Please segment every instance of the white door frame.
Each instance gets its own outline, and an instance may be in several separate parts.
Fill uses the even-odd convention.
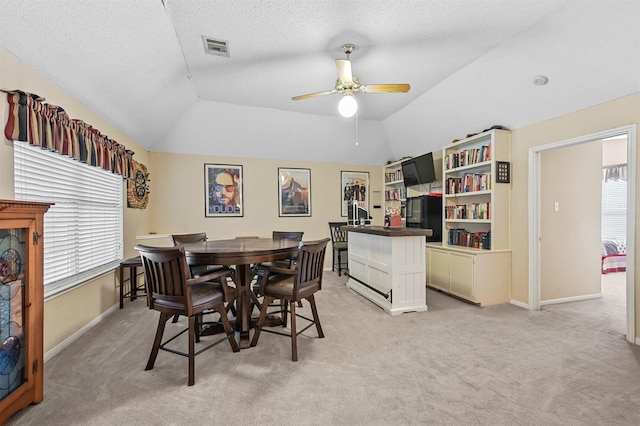
[[[636,244],[635,237],[636,219],[635,215],[636,205],[636,140],[637,126],[633,124],[531,148],[528,155],[529,167],[528,193],[529,213],[529,300],[528,309],[533,310],[540,310],[540,228],[541,166],[541,156],[542,152],[577,144],[623,135],[627,135],[627,196],[626,289],[626,317],[627,329],[626,340],[635,344],[635,254]]]

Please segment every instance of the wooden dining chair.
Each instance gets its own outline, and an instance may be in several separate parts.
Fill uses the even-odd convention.
[[[204,242],[208,240],[206,232],[198,232],[200,233],[177,234],[172,234],[171,236],[174,246],[178,247],[185,244]],[[222,270],[233,270],[229,265],[190,265],[190,270],[193,277],[197,277],[202,275],[211,273]],[[225,306],[227,311],[231,311],[236,316],[236,310],[234,305],[235,299],[235,289],[233,288],[232,297],[225,293]],[[177,322],[179,318],[179,315],[175,315],[173,319],[173,323]]]
[[[184,244],[202,242],[207,240],[207,236],[206,232],[198,232],[200,233],[178,234],[172,234],[171,237],[175,247]]]
[[[336,265],[338,270],[339,276],[341,276],[342,269],[348,269],[348,258],[346,268],[343,268],[342,263],[342,256],[343,252],[348,252],[348,233],[340,228],[343,226],[347,226],[347,222],[329,222],[332,245],[332,271],[335,271]]]
[[[272,239],[275,240],[288,239],[298,241],[298,242],[302,240],[304,233],[303,231],[272,231]],[[254,266],[254,276],[257,280],[257,271],[261,266],[270,267],[277,267],[291,269],[295,260],[295,258],[288,259],[269,262]],[[256,281],[252,287],[253,292],[256,297],[261,297],[263,296],[260,292],[260,284]],[[254,298],[254,301],[259,310],[261,308],[261,303]],[[284,308],[280,305],[280,311],[274,312],[275,313],[282,311]],[[283,278],[287,278],[287,274],[280,277]],[[272,280],[274,280],[275,276],[272,276]],[[298,306],[302,307],[301,302]]]
[[[152,349],[145,370],[151,370],[154,366],[159,350],[171,352],[188,358],[188,386],[195,384],[195,356],[227,339],[233,351],[240,351],[228,318],[224,303],[225,297],[231,290],[227,284],[227,280],[233,278],[233,271],[226,269],[194,278],[192,278],[183,247],[152,247],[138,244],[135,249],[139,251],[142,259],[148,291],[149,308],[161,312]],[[195,344],[200,342],[200,328],[202,321],[202,314],[209,309],[219,313],[226,337],[217,340],[196,351]],[[171,316],[182,315],[188,318],[188,327],[168,339],[163,339],[166,324]],[[183,333],[187,333],[188,349],[186,353],[167,345]]]
[[[272,239],[275,240],[290,239],[288,240],[302,241],[303,236],[305,232],[299,231],[272,231]],[[266,265],[271,266],[276,266],[280,267],[291,268],[296,258],[292,258],[283,260],[270,262]]]
[[[172,234],[171,236],[174,246],[178,246],[186,244],[194,243],[203,242],[207,241],[207,236],[206,232],[198,232],[200,233],[178,234]],[[208,273],[228,267],[224,265],[193,265],[190,267],[193,276],[197,276],[199,275]]]
[[[265,296],[256,328],[250,346],[256,346],[262,331],[283,335],[291,338],[292,360],[297,362],[297,336],[314,324],[320,338],[324,337],[317,311],[314,294],[322,289],[322,279],[325,254],[327,245],[331,239],[327,238],[319,241],[307,242],[301,242],[299,247],[294,269],[289,269],[274,267],[261,268],[260,275],[261,293]],[[277,299],[284,300],[290,313],[290,333],[281,332],[275,329],[264,328],[268,306],[272,302]],[[312,319],[296,313],[296,304],[305,298],[310,304],[313,317]],[[301,330],[297,331],[297,317],[305,320],[310,323]],[[288,275],[287,279],[283,280],[278,276],[282,274]],[[273,277],[278,277],[274,281]]]

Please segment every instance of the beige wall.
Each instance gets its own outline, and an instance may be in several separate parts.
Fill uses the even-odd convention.
[[[540,289],[541,301],[545,301],[590,295],[600,294],[601,282],[600,268],[601,254],[601,221],[602,141],[595,141],[542,152],[541,161],[540,227],[541,242],[540,247]],[[554,209],[557,202],[559,210]]]
[[[47,352],[102,314],[118,302],[118,290],[115,272],[97,278],[86,283],[81,287],[45,302],[44,313],[44,350]],[[43,96],[47,103],[58,105],[65,109],[70,117],[83,120],[118,142],[135,152],[135,160],[145,165],[148,161],[148,152],[132,141],[102,118],[89,110],[77,100],[71,97],[58,87],[52,84],[41,75],[26,66],[4,49],[0,49],[0,88],[9,89],[18,89]],[[1,92],[0,113],[2,120],[2,143],[0,149],[0,198],[14,199],[13,182],[13,143],[4,138],[4,127],[8,113],[5,95]],[[136,234],[147,233],[148,211],[126,208],[124,212],[124,237],[126,250],[124,255],[129,257],[136,254],[133,248]]]
[[[369,172],[370,192],[382,190],[382,166],[356,166],[345,164],[336,164],[259,159],[218,157],[201,155],[182,155],[162,153],[151,153],[149,166],[151,174],[150,221],[150,230],[159,234],[195,232],[205,231],[210,238],[223,239],[244,235],[270,236],[273,230],[292,231],[303,231],[305,241],[330,237],[328,221],[346,221],[347,217],[341,217],[341,171],[356,171]],[[204,163],[243,165],[243,200],[244,216],[227,218],[205,217]],[[278,167],[307,168],[311,170],[311,217],[278,217]],[[382,209],[370,209],[375,223],[382,224]],[[325,267],[331,267],[330,251],[326,258]]]
[[[544,145],[573,138],[640,122],[640,94],[634,94],[586,109],[518,129],[512,131],[512,265],[513,269],[512,282],[512,299],[524,303],[528,303],[528,263],[529,257],[528,242],[528,155],[530,148]],[[640,283],[636,273],[635,286],[635,309],[636,337],[640,336]],[[640,233],[640,226],[636,218],[636,246],[638,246],[638,237]],[[638,265],[640,250],[636,250],[636,259],[628,259]],[[640,201],[640,194],[636,193],[636,212]],[[636,150],[637,157],[640,157],[640,150]],[[640,166],[640,159],[636,158],[636,162]],[[635,188],[640,193],[640,185]]]
[[[620,138],[616,138],[603,141],[603,160],[602,167],[607,166],[616,165],[627,164],[627,137],[622,137]]]
[[[148,153],[105,121],[37,73],[28,68],[4,50],[0,48],[0,88],[19,89],[43,95],[49,103],[60,105],[74,118],[78,118],[90,123],[109,136],[136,152],[135,159],[148,166],[151,173],[151,196],[147,210],[124,209],[125,256],[134,256],[135,236],[155,232],[177,232],[202,229],[211,235],[230,237],[240,234],[266,235],[276,228],[304,230],[309,239],[328,235],[328,220],[339,219],[339,170],[369,170],[372,190],[382,190],[381,167],[352,167],[345,165],[212,157]],[[640,93],[587,109],[515,130],[512,135],[512,231],[513,266],[512,299],[528,304],[528,148],[634,123],[640,122]],[[118,302],[115,274],[109,274],[92,281],[81,287],[45,303],[45,352],[50,350]],[[225,162],[244,165],[246,212],[245,218],[216,219],[204,217],[204,162]],[[311,169],[312,181],[312,218],[277,218],[276,178],[278,167],[306,167]],[[0,198],[13,198],[13,158],[12,143],[3,139],[0,150]],[[636,278],[636,335],[640,335],[640,289]],[[3,127],[6,120],[6,102],[0,102]],[[373,210],[376,222],[381,224],[381,211]],[[636,222],[636,231],[640,233],[640,226]],[[636,265],[640,250],[636,250]]]

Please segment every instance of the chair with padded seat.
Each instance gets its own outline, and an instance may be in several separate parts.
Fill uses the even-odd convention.
[[[120,285],[119,292],[119,308],[122,309],[124,305],[124,299],[129,297],[131,301],[136,300],[138,296],[147,296],[145,280],[140,285],[138,278],[140,275],[144,275],[142,268],[142,261],[140,257],[130,258],[122,261],[119,266],[119,281]],[[125,280],[125,269],[129,272],[128,276]],[[138,272],[138,268],[140,268],[140,272]]]
[[[186,244],[202,242],[208,241],[206,232],[198,232],[200,233],[176,234],[172,234],[171,236],[174,246],[177,247]],[[197,277],[206,274],[226,269],[234,271],[227,265],[191,265],[190,270],[193,277]],[[231,310],[234,315],[236,314],[234,303],[235,301],[235,290],[234,288],[232,298],[229,294],[225,294],[225,304],[227,312]],[[176,315],[173,321],[174,323],[178,321],[178,315]]]
[[[171,236],[174,246],[178,246],[186,244],[201,242],[207,241],[207,235],[204,231],[199,233],[179,234],[172,234]],[[191,271],[194,277],[202,274],[229,267],[222,265],[195,265],[191,267]]]
[[[303,239],[304,231],[272,231],[272,239],[276,240],[285,239],[291,239],[299,242]],[[277,261],[267,262],[259,265],[255,265],[254,270],[254,277],[257,277],[257,271],[261,266],[270,267],[277,267],[291,269],[296,259],[286,259]],[[260,293],[260,286],[258,282],[255,282],[253,286],[253,292],[256,297],[263,297]],[[254,302],[259,309],[261,309],[261,303],[255,299]],[[282,278],[286,278],[286,276],[282,276]]]
[[[240,351],[228,318],[224,302],[226,293],[231,291],[226,281],[233,278],[234,271],[225,269],[193,278],[187,263],[183,247],[154,247],[138,245],[134,248],[140,252],[149,294],[149,309],[161,312],[151,352],[145,370],[153,369],[159,350],[171,352],[188,358],[188,386],[195,384],[195,356],[226,340],[228,340],[233,352]],[[196,343],[201,343],[200,329],[202,322],[202,314],[210,309],[219,313],[226,337],[220,338],[196,350]],[[182,315],[188,318],[188,327],[165,340],[164,335],[166,323],[172,316]],[[167,346],[183,333],[187,333],[187,353],[177,349],[175,344]]]
[[[337,268],[340,277],[342,269],[348,269],[348,256],[347,258],[347,262],[345,267],[342,266],[342,252],[348,252],[348,233],[340,228],[346,226],[348,222],[329,222],[332,245],[332,271],[335,271],[336,265],[336,259],[337,261]]]
[[[299,242],[303,239],[304,232],[300,231],[272,231],[272,239],[276,240],[287,239],[294,240]],[[269,265],[282,267],[291,268],[295,259],[286,259],[286,260],[270,262]]]
[[[255,331],[250,346],[256,346],[262,331],[283,335],[291,338],[292,360],[297,362],[297,336],[313,325],[315,325],[319,338],[325,337],[318,316],[314,294],[322,289],[323,270],[326,248],[330,239],[326,238],[320,241],[300,242],[294,267],[290,269],[275,267],[260,267],[260,293],[264,295],[264,299]],[[290,333],[281,332],[275,329],[265,328],[266,315],[269,304],[278,299],[284,301],[286,309],[283,315],[290,312]],[[296,312],[296,305],[305,298],[309,303],[313,315],[313,319],[301,315]],[[310,322],[307,326],[299,331],[297,327],[297,317]],[[288,275],[287,279],[281,279],[280,275]],[[285,318],[283,326],[287,326]]]

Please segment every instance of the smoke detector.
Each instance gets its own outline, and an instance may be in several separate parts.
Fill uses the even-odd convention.
[[[533,82],[534,84],[538,86],[542,86],[547,84],[549,80],[547,76],[543,75],[538,75],[534,77]]]

